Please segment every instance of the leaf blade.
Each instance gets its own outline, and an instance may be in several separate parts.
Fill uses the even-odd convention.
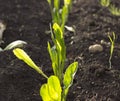
[[[48,78],[43,72],[33,61],[28,55],[25,51],[19,48],[17,48],[13,50],[14,55],[19,59],[23,61],[29,66],[35,70],[40,74],[44,76],[46,78]]]
[[[75,63],[70,64],[66,70],[65,72],[63,81],[64,87],[65,92],[64,92],[65,94],[66,96],[70,87],[73,83],[73,81],[76,71],[77,73],[78,66],[78,62],[73,62]]]

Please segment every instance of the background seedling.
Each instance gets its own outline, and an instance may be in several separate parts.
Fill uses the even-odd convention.
[[[100,4],[105,7],[108,7],[110,4],[110,0],[100,0]]]
[[[49,4],[51,12],[52,18],[52,23],[56,23],[61,27],[63,32],[64,32],[64,27],[68,19],[68,15],[72,6],[72,0],[64,0],[64,4],[60,9],[60,2],[61,4],[60,0],[47,0]]]
[[[109,64],[109,68],[111,69],[112,68],[111,61],[113,54],[115,43],[116,36],[114,32],[113,31],[112,36],[112,38],[109,33],[108,36],[108,37],[111,43],[110,51]]]
[[[114,7],[116,6],[111,4],[109,8],[109,10],[113,15],[120,16],[120,9],[116,7]]]
[[[120,8],[116,7],[115,5],[110,3],[112,1],[108,0],[100,0],[100,3],[103,7],[107,7],[111,13],[112,14],[116,16],[120,16]]]

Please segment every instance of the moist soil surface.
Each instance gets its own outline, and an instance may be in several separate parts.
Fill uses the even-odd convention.
[[[69,18],[67,24],[69,26],[74,26],[75,32],[73,33],[66,30],[65,33],[65,40],[67,48],[67,57],[66,66],[75,61],[79,61],[79,66],[73,84],[70,89],[67,97],[67,101],[120,101],[120,41],[120,17],[112,15],[107,8],[101,6],[97,0],[73,0],[73,6],[72,10],[69,15]],[[47,34],[44,32],[49,31],[49,25],[51,22],[51,16],[49,6],[46,0],[0,0],[0,20],[4,21],[7,26],[4,32],[3,39],[4,43],[1,44],[2,49],[3,48],[13,41],[18,40],[22,40],[28,42],[23,48],[30,56],[37,65],[41,67],[44,72],[49,76],[53,74],[50,58],[47,49],[47,42],[51,40],[50,34]],[[18,60],[13,54],[12,50],[0,52],[0,101],[42,101],[42,100],[39,94],[39,90],[42,84],[46,83],[48,81],[27,65],[22,61]],[[116,35],[115,46],[112,59],[112,67],[111,70],[109,64],[110,50],[110,42],[108,36],[108,32],[110,33],[115,32]],[[89,46],[93,45],[95,44],[99,44],[103,47],[103,51],[93,53],[89,52]],[[120,8],[120,0],[114,0],[111,2]]]

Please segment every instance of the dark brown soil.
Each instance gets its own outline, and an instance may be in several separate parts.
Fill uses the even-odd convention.
[[[74,83],[70,89],[67,99],[67,101],[120,101],[120,42],[120,18],[113,15],[109,12],[107,8],[102,7],[97,0],[73,0],[73,7],[71,12],[69,18],[67,25],[72,26],[74,25],[76,29],[76,33],[73,33],[66,31],[65,35],[65,39],[67,48],[67,64],[69,64],[76,60],[79,62],[79,66],[78,71],[75,77]],[[51,21],[51,17],[47,0],[0,0],[0,20],[5,21],[7,25],[7,29],[5,30],[3,38],[4,42],[1,46],[3,48],[11,42],[19,39],[27,42],[28,43],[23,49],[28,53],[38,66],[40,66],[43,70],[48,76],[53,74],[51,67],[51,63],[47,49],[47,41],[51,40],[49,35],[44,32],[49,30],[49,24]],[[44,78],[35,71],[28,66],[23,62],[19,60],[13,55],[12,50],[0,52],[0,101],[42,101],[39,95],[39,90],[42,84],[46,82],[46,79]],[[109,61],[108,63],[110,52],[110,46],[103,44],[102,45],[104,49],[102,52],[90,53],[88,49],[90,45],[96,44],[100,44],[101,40],[103,40],[108,44],[109,40],[106,32],[115,32],[117,37],[116,39],[114,52],[112,60],[112,69],[109,69]],[[120,0],[113,0],[112,2],[118,7],[120,7]]]

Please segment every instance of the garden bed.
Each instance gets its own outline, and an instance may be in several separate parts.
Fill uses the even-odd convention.
[[[69,18],[67,25],[70,26],[75,26],[75,33],[70,32],[66,31],[65,35],[65,39],[67,48],[67,61],[66,66],[76,60],[79,62],[79,67],[72,86],[70,89],[68,96],[67,101],[120,101],[120,41],[120,17],[115,16],[110,13],[107,8],[102,7],[98,1],[99,0],[73,0],[73,7],[71,12]],[[47,41],[51,41],[50,35],[44,32],[49,30],[49,24],[51,21],[51,17],[48,4],[46,0],[9,0],[11,1],[5,0],[1,0],[0,7],[0,20],[3,20],[7,25],[6,29],[4,33],[3,38],[4,43],[1,44],[2,49],[8,44],[16,40],[22,40],[27,42],[28,44],[23,48],[30,56],[34,61],[37,65],[41,67],[44,72],[49,76],[54,73],[52,71],[50,58],[47,49]],[[28,66],[23,62],[19,60],[13,55],[12,50],[7,50],[9,51],[0,52],[0,101],[42,101],[39,94],[39,90],[42,84],[46,83],[46,79],[44,78],[35,71]],[[107,32],[115,32],[117,37],[115,43],[115,47],[112,59],[112,69],[109,69],[110,46],[106,44],[102,44],[100,40],[104,40],[105,43],[110,43]],[[103,52],[89,53],[89,46],[94,44],[99,44],[103,46]],[[120,0],[114,0],[113,3],[120,7]]]

